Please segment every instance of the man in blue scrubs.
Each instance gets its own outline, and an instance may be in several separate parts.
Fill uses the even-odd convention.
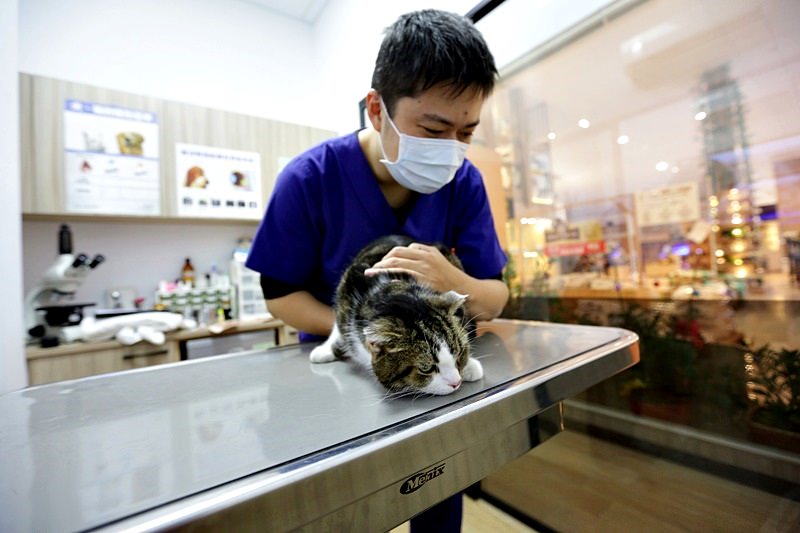
[[[500,278],[507,259],[498,242],[486,193],[479,171],[463,156],[478,123],[482,104],[493,89],[497,72],[491,55],[482,37],[467,18],[439,11],[426,10],[403,15],[387,30],[377,58],[370,91],[366,98],[367,115],[373,127],[322,143],[292,160],[278,177],[263,220],[254,239],[246,266],[261,273],[262,287],[271,313],[301,332],[301,341],[318,340],[330,334],[334,323],[333,296],[342,273],[359,250],[378,237],[404,233],[419,242],[395,249],[366,273],[370,274],[384,270],[407,272],[440,291],[452,290],[468,295],[467,310],[470,315],[482,320],[497,317],[508,299],[508,290]],[[461,496],[457,495],[412,520],[412,530],[460,530]],[[464,266],[464,272],[451,265],[431,243],[441,243],[454,250]]]

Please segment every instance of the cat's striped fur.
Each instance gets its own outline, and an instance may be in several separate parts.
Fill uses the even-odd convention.
[[[371,267],[396,246],[407,246],[415,241],[403,236],[390,236],[375,241],[361,251],[346,270],[338,286],[336,296],[336,326],[327,341],[312,351],[310,358],[315,363],[328,362],[336,359],[351,360],[373,371],[379,382],[391,391],[418,391],[433,394],[448,394],[458,389],[462,381],[473,381],[483,377],[483,369],[477,360],[470,358],[468,324],[464,307],[466,296],[450,291],[446,293],[437,292],[409,275],[384,273],[366,277],[364,270]],[[452,264],[462,269],[459,259],[443,246],[437,246]]]

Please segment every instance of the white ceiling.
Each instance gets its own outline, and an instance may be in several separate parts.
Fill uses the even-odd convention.
[[[314,24],[322,11],[328,2],[328,0],[241,0],[250,3],[255,4],[280,14],[300,21],[309,24]]]

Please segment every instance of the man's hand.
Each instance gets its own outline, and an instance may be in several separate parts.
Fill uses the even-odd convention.
[[[370,276],[383,272],[411,274],[419,281],[440,292],[445,292],[451,290],[462,293],[468,283],[469,276],[453,264],[435,247],[417,243],[413,243],[408,246],[399,246],[394,248],[370,268],[365,270],[365,275]]]
[[[484,280],[473,278],[447,260],[436,247],[415,243],[405,247],[395,247],[379,261],[365,271],[365,275],[369,276],[384,272],[407,273],[439,292],[453,291],[469,296],[466,305],[468,315],[483,320],[490,320],[500,314],[508,298],[508,289],[502,281],[491,279]]]

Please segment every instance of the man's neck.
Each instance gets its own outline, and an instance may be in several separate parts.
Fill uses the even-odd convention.
[[[396,209],[400,208],[408,202],[413,196],[413,192],[398,184],[391,175],[385,165],[380,161],[383,156],[377,131],[371,128],[367,128],[358,132],[358,140],[374,176],[387,201],[392,208]]]

